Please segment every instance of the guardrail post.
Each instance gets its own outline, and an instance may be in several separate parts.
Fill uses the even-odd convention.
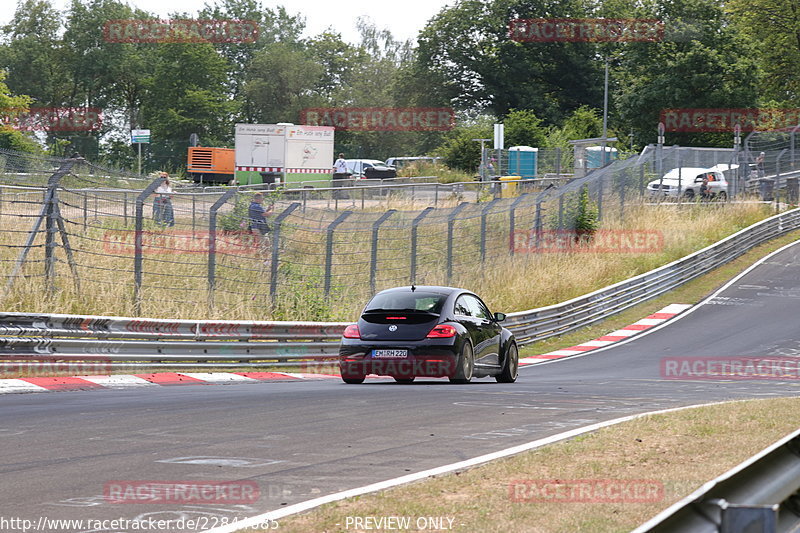
[[[324,291],[326,296],[329,295],[331,285],[332,269],[333,243],[334,232],[335,228],[343,222],[353,212],[348,210],[341,213],[326,229],[326,249],[325,268]]]
[[[238,192],[236,189],[229,189],[212,205],[209,211],[208,259],[208,305],[209,309],[213,308],[214,303],[216,256],[217,224],[217,212],[226,202]],[[194,221],[195,217],[194,212],[194,195],[193,198],[193,215],[193,238],[194,236]]]
[[[513,257],[514,254],[515,242],[515,212],[517,207],[523,199],[527,198],[527,193],[518,197],[512,204],[509,211],[509,239],[510,253]]]
[[[452,276],[453,256],[453,241],[454,223],[457,216],[463,209],[469,205],[469,202],[463,202],[452,209],[448,217],[447,240],[447,281],[449,285]]]
[[[137,316],[141,314],[142,263],[143,263],[142,250],[143,219],[144,213],[144,201],[166,180],[163,178],[156,178],[138,195],[135,205],[135,230],[134,253],[134,309]]]
[[[480,251],[481,263],[485,262],[486,250],[486,233],[487,219],[488,213],[491,209],[499,200],[499,198],[495,198],[482,208],[481,215],[481,224]]]
[[[412,221],[411,238],[410,275],[410,284],[415,284],[416,277],[417,261],[418,226],[423,219],[436,208],[428,206]]]
[[[279,252],[282,226],[283,221],[293,212],[300,207],[300,203],[291,203],[285,210],[275,217],[273,224],[272,248],[271,253],[272,253],[271,262],[270,295],[273,301],[275,300],[277,289]]]
[[[381,224],[394,214],[397,210],[391,209],[383,214],[380,218],[373,223],[372,230],[371,260],[370,265],[370,284],[371,292],[375,294],[376,286],[376,280],[378,256],[378,243],[379,231]]]

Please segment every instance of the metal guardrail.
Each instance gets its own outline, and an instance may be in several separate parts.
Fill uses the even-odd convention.
[[[799,429],[741,464],[703,486],[636,529],[632,533],[735,533],[753,531],[772,533],[796,531],[800,525],[800,501],[797,492],[800,487],[800,431]]]
[[[583,296],[561,303],[537,309],[509,314],[506,324],[514,333],[520,344],[528,344],[569,332],[589,324],[595,323],[675,288],[688,281],[736,258],[755,246],[794,229],[800,228],[800,210],[795,209],[775,216],[755,224],[710,246],[664,266]]]
[[[146,319],[48,314],[0,313],[0,359],[46,356],[101,356],[118,365],[147,361],[153,366],[178,363],[203,363],[233,365],[260,365],[322,364],[337,355],[340,336],[347,323],[333,322],[276,322]],[[771,217],[742,230],[713,245],[659,268],[560,304],[509,314],[506,324],[522,346],[559,335],[602,320],[672,289],[743,254],[756,245],[800,227],[800,208]]]

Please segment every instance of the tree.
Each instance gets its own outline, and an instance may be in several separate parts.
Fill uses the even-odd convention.
[[[26,112],[32,100],[28,95],[12,95],[5,81],[7,74],[5,71],[0,70],[0,117],[4,119],[7,118],[13,122],[13,117],[18,114]],[[29,136],[15,129],[9,124],[3,124],[4,120],[0,120],[0,148],[12,149],[17,151],[32,152],[40,151],[38,144]]]
[[[442,157],[445,164],[451,168],[461,170],[465,172],[475,172],[481,162],[481,144],[473,139],[491,138],[493,117],[484,116],[469,124],[459,126],[449,134],[447,139],[435,152]]]
[[[246,105],[250,113],[249,119],[259,123],[295,122],[301,109],[320,103],[313,95],[316,88],[321,81],[325,68],[311,58],[307,52],[295,46],[283,43],[273,43],[257,54],[253,59],[247,73],[247,80],[244,86],[244,95],[246,99]]]
[[[151,146],[157,165],[166,168],[176,168],[185,165],[189,135],[197,132],[207,145],[221,145],[231,141],[233,129],[232,119],[238,103],[230,101],[225,91],[227,64],[210,43],[192,43],[168,42],[159,45],[155,52],[152,74],[146,79],[146,91],[143,97],[142,112],[143,126],[152,130],[153,142]]]
[[[746,48],[754,55],[763,75],[760,81],[760,95],[763,100],[773,99],[785,105],[796,106],[800,100],[800,24],[800,0],[729,0],[725,6],[738,30],[747,39]]]
[[[547,130],[542,125],[542,120],[536,116],[534,112],[530,110],[511,110],[505,117],[503,121],[504,125],[504,145],[508,147],[520,145],[524,145],[536,147],[543,147],[546,143],[546,138]]]
[[[596,60],[595,45],[591,43],[529,43],[512,41],[508,35],[508,20],[519,18],[538,18],[545,14],[550,17],[589,17],[589,3],[579,0],[466,0],[443,10],[432,19],[419,35],[418,62],[444,83],[447,97],[458,109],[475,109],[503,116],[512,109],[532,109],[548,123],[557,123],[569,111],[583,104],[593,104],[602,100],[601,69]]]
[[[662,19],[667,28],[671,28],[664,41],[655,43],[630,43],[619,45],[613,61],[613,73],[617,89],[613,94],[623,131],[633,130],[635,140],[641,144],[654,141],[661,110],[673,108],[751,108],[757,100],[757,68],[747,52],[741,38],[727,20],[724,12],[716,0],[685,0],[678,2],[651,0],[636,11],[637,17]],[[686,145],[723,146],[732,144],[732,134],[694,133],[667,133],[667,142]]]

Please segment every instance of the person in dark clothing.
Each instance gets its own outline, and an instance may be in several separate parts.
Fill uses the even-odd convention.
[[[711,190],[710,190],[708,177],[704,177],[701,185],[699,190],[700,194],[702,200],[709,200],[711,197]]]
[[[248,229],[252,232],[256,232],[260,235],[262,247],[268,247],[269,243],[269,239],[268,235],[269,229],[269,225],[267,221],[267,216],[273,211],[271,206],[265,208],[263,204],[264,198],[263,193],[256,193],[253,197],[248,209],[248,216],[249,222]]]

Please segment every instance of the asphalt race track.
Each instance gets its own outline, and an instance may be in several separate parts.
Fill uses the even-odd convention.
[[[147,519],[208,518],[208,528],[219,523],[217,519],[250,516],[323,495],[451,463],[601,421],[658,409],[733,399],[796,395],[800,390],[800,380],[693,381],[662,378],[662,359],[675,357],[800,356],[797,318],[800,314],[800,246],[794,245],[767,260],[707,303],[685,317],[628,342],[584,356],[522,369],[518,383],[505,385],[484,378],[469,385],[451,385],[445,380],[430,380],[407,386],[376,379],[353,387],[337,380],[66,392],[43,394],[7,394],[0,397],[0,503],[0,518],[47,519]],[[257,483],[262,496],[251,504],[121,504],[104,501],[104,485],[121,480],[224,481],[245,479]],[[121,528],[61,530],[66,531],[127,531]]]

